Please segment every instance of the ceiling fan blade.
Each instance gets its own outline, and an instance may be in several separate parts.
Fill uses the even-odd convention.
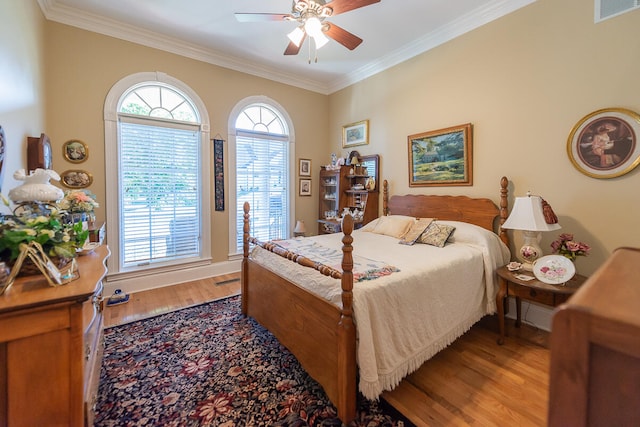
[[[356,9],[380,2],[380,0],[334,0],[324,5],[324,6],[333,9],[332,16]]]
[[[306,38],[306,33],[305,33],[302,38],[298,46],[292,42],[290,42],[285,50],[284,55],[296,55],[299,53],[300,49],[304,42]]]
[[[292,16],[289,14],[262,13],[235,13],[236,19],[240,22],[259,22],[278,21],[282,21],[286,20]]]
[[[363,40],[355,35],[332,23],[326,23],[328,27],[324,34],[333,39],[347,48],[353,50],[363,42]]]

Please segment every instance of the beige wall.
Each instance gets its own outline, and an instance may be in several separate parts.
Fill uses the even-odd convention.
[[[209,115],[212,138],[218,134],[227,140],[229,114],[238,102],[248,96],[261,95],[269,97],[284,107],[294,123],[296,140],[295,157],[315,159],[323,156],[328,133],[328,98],[322,95],[153,49],[53,22],[46,22],[47,44],[47,131],[54,147],[54,168],[60,172],[80,166],[94,174],[94,183],[91,188],[101,201],[105,201],[105,182],[103,109],[106,95],[114,83],[130,74],[147,71],[160,71],[180,80],[195,90],[206,105]],[[228,250],[228,214],[224,212],[214,212],[212,219],[212,255],[215,262],[227,260]],[[85,141],[90,148],[90,158],[79,166],[63,160],[61,145],[71,138]],[[306,197],[297,201],[297,217],[313,224],[317,215],[316,205]],[[312,165],[315,176],[319,171],[319,164],[315,161]],[[227,184],[226,195],[230,191]]]
[[[628,174],[615,179],[594,179],[576,171],[565,150],[568,136],[574,125],[587,114],[602,108],[621,107],[640,112],[640,11],[635,11],[597,24],[593,22],[593,2],[584,0],[540,0],[535,3],[406,62],[330,96],[330,138],[332,149],[340,151],[341,125],[363,119],[370,119],[371,143],[359,149],[362,154],[380,153],[382,178],[390,180],[392,193],[470,194],[498,199],[498,179],[505,174],[512,182],[510,192],[521,197],[529,190],[544,197],[559,217],[562,230],[593,246],[592,255],[577,261],[578,272],[589,274],[603,262],[613,249],[620,246],[640,246],[639,218],[640,214],[640,167]],[[474,125],[474,186],[408,188],[407,135],[468,123]],[[545,233],[541,244],[546,253],[550,253],[549,244],[558,233]]]
[[[467,194],[497,198],[499,177],[509,176],[513,194],[522,195],[528,190],[545,196],[559,216],[564,230],[595,247],[592,256],[578,261],[578,271],[589,274],[619,245],[640,246],[637,228],[640,201],[637,195],[640,168],[622,177],[601,181],[581,174],[571,164],[566,153],[566,139],[573,126],[587,114],[600,108],[623,107],[640,112],[640,79],[636,78],[640,63],[640,10],[594,25],[592,1],[579,0],[539,0],[533,4],[329,97],[52,22],[45,22],[35,2],[0,2],[0,13],[5,19],[0,38],[0,123],[8,135],[3,194],[16,185],[10,174],[26,164],[26,137],[45,131],[51,138],[54,150],[54,169],[60,172],[75,166],[63,160],[61,146],[67,139],[78,138],[90,145],[90,159],[81,165],[95,175],[92,189],[103,202],[105,192],[103,107],[105,96],[112,85],[126,75],[143,71],[161,71],[183,81],[199,93],[209,111],[212,136],[219,134],[226,140],[228,115],[237,102],[247,96],[266,95],[281,104],[293,118],[296,136],[296,158],[312,158],[314,178],[333,150],[341,154],[341,125],[364,119],[371,120],[371,145],[358,148],[362,154],[380,153],[382,178],[390,179],[393,193]],[[474,186],[467,187],[408,188],[407,135],[469,122],[474,124]],[[214,262],[227,260],[228,218],[225,212],[214,214],[212,228]],[[296,217],[314,225],[317,212],[316,198],[298,198]],[[543,238],[543,248],[556,236],[551,232]],[[317,196],[317,178],[312,191]]]
[[[17,2],[2,0],[0,4],[0,14],[4,22],[0,26],[0,122],[5,134],[5,153],[0,182],[2,193],[6,196],[11,188],[19,184],[12,176],[17,169],[26,167],[26,141],[28,136],[39,136],[44,128],[45,109],[44,105],[43,74],[45,67],[43,63],[44,42],[43,33],[44,19],[36,2]],[[0,203],[0,212],[8,213],[7,208]]]

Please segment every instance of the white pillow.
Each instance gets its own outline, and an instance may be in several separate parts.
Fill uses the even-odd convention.
[[[375,227],[371,230],[366,230],[378,234],[386,235],[400,239],[411,227],[415,221],[415,218],[409,216],[397,215],[392,215],[388,216],[383,216],[377,219]]]
[[[379,218],[376,218],[368,223],[362,227],[358,229],[359,231],[372,232],[375,228],[377,225],[379,221]]]
[[[466,243],[478,245],[485,245],[487,239],[492,239],[496,237],[496,234],[482,227],[469,223],[457,221],[442,221],[438,221],[438,222],[455,227],[455,232],[449,237],[448,241],[452,243]]]

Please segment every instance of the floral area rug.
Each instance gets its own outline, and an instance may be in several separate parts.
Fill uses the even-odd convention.
[[[335,407],[329,401],[320,385],[309,377],[292,354],[270,333],[250,318],[241,316],[239,295],[105,330],[105,347],[96,412],[95,426],[340,426]],[[372,402],[359,396],[357,417],[350,426],[406,426],[413,425],[382,401]]]

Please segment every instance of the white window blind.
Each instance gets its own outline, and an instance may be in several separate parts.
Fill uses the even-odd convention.
[[[280,239],[287,238],[289,204],[288,191],[289,180],[288,163],[288,136],[284,135],[263,134],[259,132],[242,131],[238,130],[236,137],[236,222],[237,250],[242,250],[243,226],[243,203],[250,202],[251,235],[261,240]]]
[[[200,229],[199,176],[199,147],[200,133],[197,125],[170,123],[163,125],[162,121],[121,116],[119,161],[120,169],[120,216],[121,220],[120,237],[120,252],[124,268],[180,258],[199,256],[201,249]]]

